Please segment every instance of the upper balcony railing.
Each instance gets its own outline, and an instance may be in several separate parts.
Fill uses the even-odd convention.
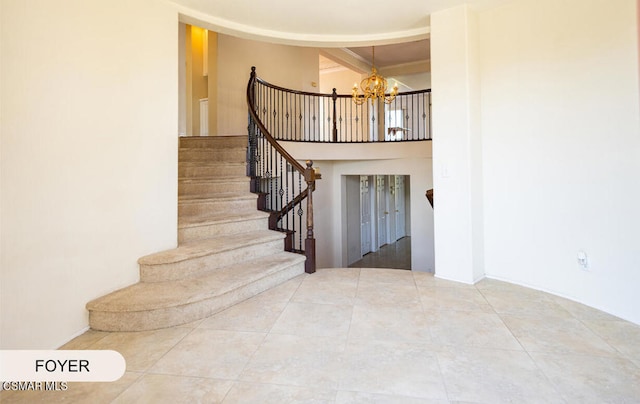
[[[334,88],[332,94],[315,93],[292,90],[273,85],[256,77],[254,92],[255,110],[268,131],[279,141],[290,141],[336,143],[358,143],[431,140],[431,89],[400,93],[396,97],[389,105],[381,101],[367,102],[357,106],[350,95],[337,94]]]

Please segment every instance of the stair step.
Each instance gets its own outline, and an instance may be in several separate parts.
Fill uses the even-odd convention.
[[[214,196],[196,196],[192,195],[186,196],[180,196],[178,199],[178,213],[179,217],[188,216],[198,216],[214,214],[218,214],[236,212],[245,212],[257,210],[257,195],[247,192],[241,193],[220,193]]]
[[[181,245],[176,248],[145,256],[138,260],[140,268],[140,282],[160,282],[192,278],[224,267],[228,265],[271,255],[282,251],[284,235],[278,232],[269,230],[262,230],[253,232],[234,234],[186,243]]]
[[[212,196],[220,193],[231,192],[248,192],[250,188],[250,179],[245,176],[243,177],[228,177],[206,178],[194,178],[179,179],[178,186],[178,196],[191,195]]]
[[[180,178],[207,178],[221,176],[227,177],[230,176],[246,176],[246,163],[242,162],[229,163],[211,162],[184,162],[180,161],[178,169],[178,174]]]
[[[194,136],[190,137],[180,137],[179,147],[200,148],[229,148],[242,147],[246,148],[248,141],[246,136],[211,136],[197,137]]]
[[[261,211],[254,210],[243,214],[234,213],[221,215],[215,214],[201,217],[197,216],[185,217],[179,217],[178,224],[178,240],[179,244],[226,235],[263,230],[268,229],[269,214]]]
[[[247,136],[212,136],[208,137],[181,137],[179,141],[178,192],[178,247],[143,257],[138,260],[140,271],[140,282],[87,303],[90,325],[94,330],[113,331],[143,331],[179,325],[205,318],[303,273],[305,269],[304,255],[283,252],[286,234],[268,229],[270,214],[256,210],[258,195],[250,193],[251,181],[247,176],[246,160]]]
[[[221,182],[242,182],[246,183],[251,181],[250,178],[245,175],[239,176],[223,176],[201,177],[196,178],[186,177],[179,177],[178,179],[179,183],[183,183],[187,184],[191,183],[196,184],[200,183]]]
[[[280,252],[269,256],[236,264],[206,275],[191,279],[168,282],[150,283],[139,283],[117,291],[88,303],[90,328],[103,331],[142,331],[169,327],[187,323],[205,318],[303,273],[305,256],[284,252]]]
[[[246,161],[246,150],[242,148],[179,148],[179,162],[198,162],[200,161],[205,162],[211,161],[212,162],[237,162],[242,163]]]

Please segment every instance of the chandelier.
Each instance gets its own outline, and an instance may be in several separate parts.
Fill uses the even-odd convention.
[[[358,94],[358,86],[355,82],[352,91],[352,97],[355,104],[360,105],[364,104],[367,100],[371,100],[372,106],[376,99],[384,100],[385,104],[390,104],[395,98],[398,92],[397,82],[394,86],[390,94],[387,95],[387,80],[383,77],[377,74],[377,71],[375,67],[375,47],[372,47],[372,71],[370,75],[361,81],[360,85],[361,95]]]

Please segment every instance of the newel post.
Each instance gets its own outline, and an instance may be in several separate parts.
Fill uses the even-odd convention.
[[[304,175],[307,186],[307,236],[305,240],[305,253],[306,257],[305,268],[305,273],[314,273],[316,270],[316,253],[314,233],[313,205],[313,201],[312,197],[316,179],[320,179],[320,175],[316,173],[313,167],[313,160],[307,160]]]
[[[333,88],[332,93],[333,115],[333,142],[337,142],[338,140],[337,119],[337,110],[336,105],[338,96],[336,90],[336,88]]]

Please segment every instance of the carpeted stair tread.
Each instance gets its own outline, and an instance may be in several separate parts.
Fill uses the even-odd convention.
[[[217,214],[214,212],[205,216],[190,216],[180,217],[179,220],[178,228],[185,228],[205,225],[238,222],[249,220],[268,218],[270,215],[266,212],[256,210],[247,213],[229,214]]]
[[[246,176],[246,163],[234,162],[213,162],[209,161],[191,162],[180,161],[178,169],[178,174],[180,178],[202,178],[216,176]]]
[[[180,146],[178,150],[181,151],[186,151],[207,152],[211,151],[218,152],[224,152],[232,150],[235,151],[246,150],[246,145],[239,145],[222,148],[208,147],[194,146],[190,146]]]
[[[247,140],[246,135],[240,136],[229,135],[227,136],[213,136],[191,137],[180,137],[180,147],[193,148],[219,148],[221,147],[226,148],[247,147]]]
[[[104,331],[144,331],[174,326],[205,318],[301,274],[305,271],[305,256],[283,251],[286,234],[268,229],[270,213],[257,210],[258,195],[250,192],[251,179],[247,175],[246,151],[247,147],[247,136],[212,136],[208,137],[181,137],[179,141],[178,168],[178,247],[142,257],[138,261],[140,268],[140,282],[113,292],[88,303],[89,323],[93,329]]]
[[[239,182],[248,183],[252,180],[246,176],[214,176],[216,177],[210,176],[212,177],[182,177],[178,179],[179,183],[206,183],[213,182],[218,183],[235,182]]]
[[[282,252],[270,256],[243,262],[228,266],[199,277],[182,280],[151,283],[138,283],[119,290],[88,303],[87,308],[94,311],[123,312],[130,312],[150,310],[169,307],[184,306],[233,291],[255,281],[269,276],[283,269],[304,261],[305,256],[298,254]]]
[[[161,265],[178,262],[232,250],[249,245],[255,245],[285,238],[283,234],[276,231],[264,230],[245,233],[233,234],[220,237],[189,242],[181,245],[174,249],[167,250],[141,257],[137,262],[141,265]]]
[[[207,166],[211,167],[220,166],[233,166],[246,168],[246,162],[232,162],[210,161],[180,161],[180,165],[184,167],[189,167],[193,166],[198,167],[203,166],[207,167]]]
[[[184,203],[195,202],[193,203],[212,201],[223,201],[246,200],[256,200],[258,196],[249,192],[227,192],[223,193],[219,193],[213,196],[211,195],[183,195],[178,197],[179,203]]]

